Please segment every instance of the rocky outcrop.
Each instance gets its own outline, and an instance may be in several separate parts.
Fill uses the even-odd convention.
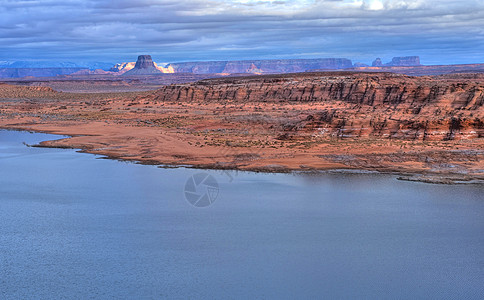
[[[139,58],[138,59],[135,65],[135,69],[148,69],[155,68],[155,66],[150,55],[141,55],[137,57]]]
[[[123,74],[125,76],[149,75],[153,75],[162,74],[162,72],[156,68],[155,64],[154,64],[150,55],[140,55],[133,69],[130,70]]]
[[[48,98],[53,97],[58,94],[55,90],[49,87],[35,86],[20,86],[16,85],[4,84],[0,83],[0,99],[33,99]]]
[[[287,136],[297,136],[303,133],[316,136],[326,136],[344,138],[358,138],[364,136],[376,136],[391,139],[418,140],[426,141],[433,140],[471,139],[484,137],[484,78],[473,80],[465,78],[450,79],[434,78],[418,78],[401,75],[378,73],[307,73],[203,80],[192,84],[165,86],[145,100],[157,102],[215,102],[223,104],[250,103],[292,103],[296,105],[310,105],[315,109],[308,115],[302,115],[294,119],[281,120],[271,126],[287,131]]]

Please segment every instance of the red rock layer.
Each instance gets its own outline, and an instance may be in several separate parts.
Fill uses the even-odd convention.
[[[306,114],[294,119],[280,120],[270,126],[278,126],[286,132],[285,138],[305,134],[316,136],[350,137],[375,136],[393,139],[418,140],[446,140],[479,138],[484,137],[484,77],[455,76],[451,78],[411,77],[400,75],[381,73],[361,73],[357,74],[341,73],[307,73],[305,74],[294,74],[216,79],[204,80],[197,83],[167,86],[155,92],[148,100],[159,102],[169,101],[184,102],[214,102],[227,103],[288,102],[296,104],[309,104],[315,107]]]
[[[19,86],[7,84],[0,83],[0,95],[7,99],[35,99],[40,98],[57,95],[59,93],[50,87],[40,86]]]

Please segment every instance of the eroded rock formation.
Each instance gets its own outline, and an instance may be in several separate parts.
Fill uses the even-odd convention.
[[[477,76],[472,80],[465,78],[421,78],[385,73],[362,73],[358,74],[340,73],[308,73],[304,74],[293,74],[204,80],[197,83],[167,86],[155,92],[148,99],[155,102],[217,102],[222,104],[273,103],[291,103],[295,105],[309,105],[314,107],[305,114],[290,119],[280,120],[270,125],[276,128],[282,128],[287,137],[305,135],[351,138],[375,136],[391,139],[420,140],[424,141],[439,140],[470,139],[484,137],[484,77]]]
[[[130,70],[123,74],[123,75],[127,76],[140,75],[152,75],[161,74],[163,73],[159,70],[157,68],[153,62],[151,56],[149,55],[140,55],[133,69]]]

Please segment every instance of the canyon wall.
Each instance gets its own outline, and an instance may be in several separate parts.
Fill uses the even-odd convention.
[[[484,76],[458,76],[433,78],[429,77],[413,77],[384,73],[316,73],[273,75],[202,80],[196,83],[166,86],[144,99],[153,102],[216,102],[224,105],[256,103],[292,103],[295,108],[304,106],[304,112],[297,116],[270,121],[268,125],[283,131],[285,138],[296,137],[302,134],[322,137],[355,138],[372,136],[393,139],[418,140],[426,141],[439,140],[470,139],[484,137]]]

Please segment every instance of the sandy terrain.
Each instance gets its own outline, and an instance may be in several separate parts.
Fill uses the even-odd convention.
[[[41,146],[77,148],[90,153],[100,154],[113,158],[152,164],[280,172],[298,170],[359,169],[403,174],[402,179],[414,180],[419,173],[418,180],[449,183],[459,181],[484,180],[484,141],[483,137],[445,140],[405,139],[390,139],[384,136],[365,135],[356,137],[347,137],[317,134],[321,128],[313,128],[307,124],[302,130],[287,135],[284,125],[291,122],[295,123],[319,112],[330,109],[349,109],[354,105],[343,101],[283,102],[252,102],[244,103],[221,101],[159,101],[159,92],[113,93],[59,93],[48,87],[25,87],[0,84],[0,128],[18,129],[66,135],[72,138],[43,142]],[[477,111],[482,114],[482,107]]]

